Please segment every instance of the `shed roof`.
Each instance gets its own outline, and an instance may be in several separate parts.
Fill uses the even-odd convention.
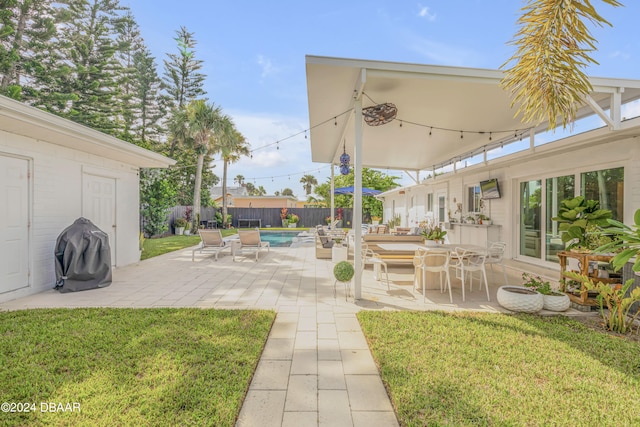
[[[71,121],[14,100],[4,96],[0,96],[0,130],[28,137],[118,161],[140,167],[151,168],[164,168],[176,163],[176,161],[167,157]]]

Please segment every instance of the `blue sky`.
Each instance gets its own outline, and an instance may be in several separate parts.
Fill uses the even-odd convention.
[[[309,128],[304,55],[315,55],[497,69],[510,57],[513,49],[508,43],[516,32],[516,21],[525,2],[516,0],[439,0],[435,1],[327,0],[319,2],[289,1],[150,0],[122,0],[122,4],[130,7],[141,29],[142,35],[155,57],[160,71],[167,52],[176,52],[175,31],[184,25],[197,39],[196,57],[204,61],[203,71],[207,76],[205,87],[209,99],[230,115],[255,151],[253,156],[230,166],[228,184],[233,185],[233,177],[240,174],[256,186],[263,185],[269,194],[289,186],[300,199],[306,198],[299,179],[306,173],[316,176],[320,183],[330,174],[328,165],[311,163],[309,140],[302,134],[275,145],[272,144]],[[593,33],[598,41],[598,51],[593,54],[600,64],[589,68],[588,75],[640,79],[640,40],[637,36],[640,1],[623,0],[625,7],[613,8],[598,0],[592,0],[595,7],[614,27],[593,28]],[[222,175],[221,162],[214,162],[216,174]],[[400,182],[409,184],[406,176]]]

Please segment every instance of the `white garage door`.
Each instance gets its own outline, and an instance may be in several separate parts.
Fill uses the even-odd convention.
[[[116,231],[117,227],[116,220],[116,180],[113,178],[84,174],[83,177],[83,217],[91,220],[94,224],[108,235],[111,252],[111,261],[112,265],[116,265]]]
[[[28,240],[29,214],[29,164],[27,160],[9,157],[0,155],[0,293],[11,291],[29,286],[29,244]]]

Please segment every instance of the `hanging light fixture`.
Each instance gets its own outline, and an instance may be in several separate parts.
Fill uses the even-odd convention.
[[[385,103],[369,107],[363,108],[362,112],[365,123],[370,126],[377,126],[385,124],[390,122],[396,118],[397,114],[397,109],[395,105],[391,103]]]
[[[343,175],[348,175],[350,172],[350,168],[349,166],[350,162],[350,158],[349,154],[346,153],[346,141],[343,146],[343,153],[340,157],[340,173]]]

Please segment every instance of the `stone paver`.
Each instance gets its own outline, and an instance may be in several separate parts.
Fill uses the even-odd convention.
[[[234,263],[229,255],[221,255],[216,263],[210,255],[197,255],[194,263],[189,249],[145,260],[136,265],[115,269],[111,286],[96,290],[62,294],[52,290],[0,304],[0,311],[44,307],[191,307],[233,309],[237,308],[275,310],[277,315],[237,421],[237,427],[296,426],[352,427],[357,426],[397,426],[398,422],[355,314],[361,310],[427,310],[432,309],[502,311],[495,302],[495,294],[500,283],[490,287],[493,302],[487,302],[484,291],[467,292],[466,302],[462,303],[460,288],[454,284],[454,304],[449,303],[448,294],[430,291],[425,305],[421,295],[412,292],[412,268],[390,268],[391,292],[383,284],[374,280],[370,269],[363,271],[362,299],[345,301],[344,288],[338,285],[337,296],[333,297],[332,263],[328,260],[316,260],[314,247],[272,248],[269,253],[261,253],[258,263],[251,257],[240,257]],[[497,274],[496,279],[502,281],[502,274]]]

